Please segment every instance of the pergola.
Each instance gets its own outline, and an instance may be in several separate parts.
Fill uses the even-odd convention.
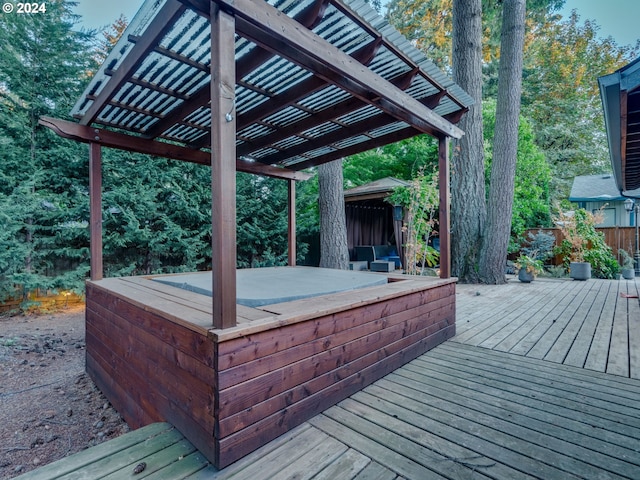
[[[222,468],[455,335],[455,279],[450,278],[448,249],[449,203],[448,139],[463,134],[454,124],[473,101],[361,0],[147,0],[73,109],[80,123],[44,118],[40,121],[61,135],[90,144],[91,277],[86,290],[86,366],[88,374],[133,429],[158,420],[173,423],[217,468]],[[439,138],[441,278],[295,267],[295,181],[307,178],[307,168],[423,133]],[[101,215],[101,147],[111,147],[212,166],[212,274],[194,273],[200,279],[211,280],[212,297],[162,282],[161,276],[102,278]],[[289,182],[289,267],[236,271],[236,170],[285,179]],[[308,298],[272,296],[266,303],[240,303],[244,285],[237,289],[236,280],[247,274],[259,277],[256,289],[292,285],[279,274],[293,275],[296,287],[319,282],[331,286],[336,276],[364,275],[376,283]],[[185,276],[175,275],[168,280],[180,283]]]
[[[71,112],[79,123],[43,117],[40,122],[65,137],[90,143],[91,253],[91,280],[102,279],[101,204],[101,147],[110,147],[211,166],[213,245],[213,324],[216,329],[235,326],[236,290],[236,226],[235,171],[240,171],[286,179],[290,185],[289,264],[295,265],[295,182],[309,177],[303,170],[340,158],[424,133],[439,138],[442,276],[449,278],[449,195],[448,138],[458,138],[464,133],[454,125],[473,101],[363,1],[354,0],[147,0]]]

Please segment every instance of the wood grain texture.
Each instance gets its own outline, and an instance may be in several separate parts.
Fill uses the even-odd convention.
[[[384,286],[266,307],[273,311],[253,309],[247,315],[246,335],[239,335],[243,325],[234,328],[237,332],[227,337],[213,333],[202,326],[211,313],[210,307],[199,295],[137,277],[89,282],[87,286],[87,364],[92,376],[106,395],[132,426],[141,426],[153,421],[170,421],[217,467],[226,466],[437,345],[455,334],[455,284],[451,281],[426,281],[398,278]],[[343,451],[318,449],[319,461],[334,462]]]
[[[632,378],[640,378],[640,303],[637,297],[640,280],[614,280],[592,279],[587,282],[571,281],[560,279],[540,278],[530,284],[513,282],[501,287],[462,285],[458,286],[457,317],[457,334],[453,341],[486,348],[612,374]]]

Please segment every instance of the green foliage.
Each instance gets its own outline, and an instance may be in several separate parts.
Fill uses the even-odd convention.
[[[540,274],[544,271],[544,266],[542,260],[535,258],[535,255],[531,256],[525,254],[521,254],[514,263],[517,272],[523,270],[529,273],[534,275],[534,277]]]
[[[543,232],[542,230],[538,230],[538,232],[534,234],[529,232],[526,244],[522,246],[521,250],[524,254],[543,261],[551,257],[553,253],[553,249],[555,244],[555,236],[552,234]]]
[[[549,189],[551,178],[551,172],[543,154],[535,144],[531,125],[525,118],[521,117],[519,127],[517,160],[511,229],[511,250],[516,252],[526,229],[550,226]],[[484,101],[483,106],[483,114],[485,141],[486,184],[488,189],[492,156],[492,140],[494,132],[496,103],[492,101]]]
[[[240,173],[237,176],[237,193],[238,211],[237,216],[238,226],[237,233],[238,267],[243,268],[253,268],[269,266],[287,265],[287,183],[281,180]],[[298,253],[304,255],[304,250]]]
[[[421,170],[426,168],[431,169],[437,167],[437,143],[432,137],[425,135],[418,136],[366,152],[348,157],[343,163],[343,172],[346,188],[350,188],[386,177],[393,177],[405,180],[412,180]]]
[[[103,156],[103,245],[105,274],[109,276],[132,275],[189,271],[207,268],[211,250],[210,171],[207,167],[146,156],[132,153],[105,149]]]
[[[395,205],[403,205],[406,211],[403,228],[406,234],[405,253],[405,273],[413,275],[423,275],[425,267],[434,267],[439,261],[439,253],[429,245],[429,238],[433,233],[437,223],[436,214],[439,204],[438,177],[437,172],[427,177],[421,170],[409,187],[396,188],[392,195],[388,198],[389,202]]]
[[[57,0],[47,3],[47,12],[36,15],[0,15],[0,41],[3,47],[0,51],[0,202],[5,220],[0,238],[3,247],[0,256],[0,299],[9,296],[26,298],[31,290],[80,289],[87,270],[86,259],[87,254],[86,229],[78,228],[87,201],[80,188],[86,181],[86,171],[79,167],[77,159],[82,147],[76,143],[61,139],[38,125],[39,116],[46,115],[65,118],[93,66],[90,48],[91,34],[73,30],[76,19],[72,14],[70,2]]]
[[[618,46],[611,37],[603,39],[598,34],[598,25],[590,20],[582,23],[574,10],[569,18],[546,23],[537,30],[530,47],[530,53],[527,57],[523,77],[523,112],[531,119],[536,135],[536,141],[545,153],[552,169],[551,195],[554,201],[567,197],[574,177],[578,175],[597,174],[609,169],[609,157],[597,80],[599,76],[613,72],[634,58],[639,52],[627,46]]]
[[[571,213],[561,211],[555,223],[560,227],[563,237],[561,244],[555,248],[554,253],[563,257],[563,266],[568,270],[570,262],[587,262],[591,264],[592,273],[594,277],[612,279],[619,273],[619,266],[611,248],[605,242],[604,234],[596,230],[596,226],[601,220],[600,211],[595,215],[581,208]]]

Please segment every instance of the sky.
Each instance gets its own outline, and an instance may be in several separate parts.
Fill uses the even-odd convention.
[[[565,0],[565,6],[560,13],[565,17],[569,17],[571,11],[575,8],[582,22],[587,19],[594,20],[600,27],[599,33],[601,37],[605,37],[612,36],[619,45],[635,45],[636,41],[640,38],[640,25],[638,21],[640,18],[640,0]]]
[[[572,9],[576,9],[582,21],[586,19],[595,20],[600,27],[600,36],[605,37],[611,35],[619,45],[635,45],[636,40],[640,39],[640,26],[638,22],[640,18],[640,0],[566,0],[565,6],[561,12],[564,17],[568,17]],[[83,17],[83,25],[88,28],[100,29],[110,25],[123,13],[130,22],[144,0],[79,0],[75,12]]]

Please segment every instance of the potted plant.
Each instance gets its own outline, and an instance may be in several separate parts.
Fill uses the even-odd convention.
[[[632,256],[624,249],[620,249],[619,252],[622,262],[622,267],[621,271],[623,279],[634,279],[635,275],[634,266],[634,260]]]
[[[606,244],[604,234],[596,230],[596,225],[602,223],[604,216],[602,211],[606,206],[593,213],[581,208],[571,212],[561,213],[555,220],[556,225],[560,228],[563,238],[559,246],[555,249],[555,253],[563,256],[563,265],[569,269],[570,277],[576,280],[588,280],[592,275],[598,278],[612,279],[617,278],[620,268],[619,264],[610,246]]]
[[[591,264],[585,260],[585,254],[589,247],[589,236],[590,230],[594,230],[598,220],[594,215],[584,209],[578,209],[573,212],[560,212],[556,222],[562,233],[563,239],[558,249],[560,254],[564,257],[564,261],[568,262],[569,276],[575,280],[588,280],[591,276]]]
[[[543,262],[534,255],[521,254],[514,263],[516,270],[518,273],[518,278],[521,282],[528,283],[534,280],[537,275],[543,272]]]

